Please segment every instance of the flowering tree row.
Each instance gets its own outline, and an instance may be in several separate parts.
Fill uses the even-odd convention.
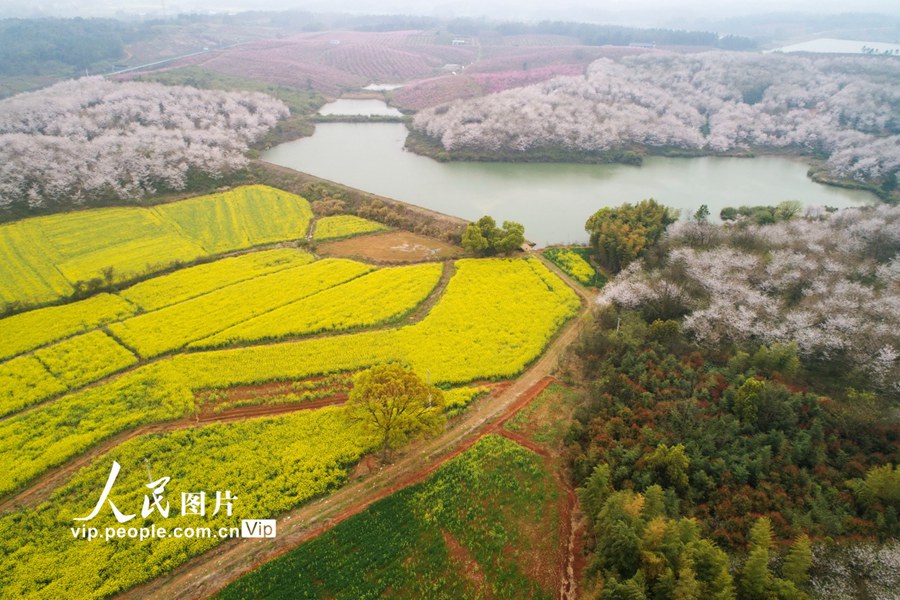
[[[458,47],[437,43],[433,36],[422,36],[410,31],[378,32],[334,31],[328,33],[316,32],[300,34],[275,40],[265,40],[234,47],[210,57],[204,57],[202,66],[206,69],[230,75],[314,90],[330,96],[338,95],[345,90],[364,86],[368,83],[394,83],[435,75],[444,64],[469,64],[475,57],[475,49],[471,47]]]
[[[212,91],[144,83],[114,83],[97,76],[52,85],[41,91],[17,95],[0,103],[0,209],[21,203],[33,208],[76,205],[99,200],[134,200],[161,190],[184,190],[192,174],[204,174],[216,178],[245,164],[247,145],[289,114],[285,104],[261,93]]]
[[[811,362],[861,369],[892,394],[900,393],[900,337],[900,208],[883,206],[873,209],[848,209],[832,215],[811,209],[807,213],[818,218],[798,218],[772,225],[719,226],[703,223],[681,221],[668,229],[669,254],[664,262],[649,269],[637,261],[628,268],[604,290],[602,300],[664,318],[684,316],[683,326],[701,343],[712,348],[722,344],[775,343],[796,343],[801,355]]]
[[[631,147],[672,147],[711,152],[730,152],[747,149],[789,148],[828,156],[828,169],[837,176],[886,182],[892,190],[900,163],[900,116],[898,112],[900,62],[888,57],[805,57],[716,52],[690,55],[655,53],[594,61],[585,76],[555,78],[539,84],[425,110],[415,117],[414,129],[441,142],[446,150],[521,151],[552,146],[592,153]]]

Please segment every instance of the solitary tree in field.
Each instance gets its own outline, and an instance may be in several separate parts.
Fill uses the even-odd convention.
[[[436,434],[441,431],[445,420],[443,412],[443,397],[440,390],[429,385],[413,372],[393,363],[374,367],[360,374],[355,381],[346,406],[349,418],[363,424],[366,429],[379,439],[383,460],[387,460],[389,451],[416,437]]]

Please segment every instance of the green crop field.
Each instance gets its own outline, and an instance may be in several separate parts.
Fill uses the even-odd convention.
[[[356,600],[380,598],[554,598],[557,590],[554,577],[559,545],[558,491],[553,477],[539,456],[500,436],[483,437],[472,449],[448,462],[424,483],[405,489],[372,505],[368,509],[229,585],[218,598],[319,598]]]

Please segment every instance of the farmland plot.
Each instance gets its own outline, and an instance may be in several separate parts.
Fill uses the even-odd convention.
[[[138,526],[185,527],[240,527],[241,519],[273,517],[343,483],[352,465],[375,444],[343,417],[343,408],[325,408],[320,410],[230,424],[218,424],[137,438],[126,442],[82,471],[51,500],[32,509],[0,517],[0,589],[4,597],[99,598],[109,596],[160,574],[223,541],[216,538],[88,541],[74,538],[69,532],[74,518],[88,515],[96,502],[97,482],[106,481],[113,459],[122,465],[111,498],[126,514],[138,513],[147,484],[147,459],[155,477],[171,476],[165,495],[173,500],[168,519],[155,512]],[[179,501],[182,492],[202,491],[210,495],[206,516],[181,515]],[[212,516],[216,491],[228,490],[235,499],[231,515],[225,509]],[[119,527],[108,509],[89,523],[93,527]],[[29,529],[29,544],[16,544],[22,528]],[[233,460],[240,456],[240,475]]]
[[[144,314],[110,325],[110,331],[130,347],[136,349],[142,357],[148,358],[183,347],[193,341],[212,335],[236,324],[357,277],[373,269],[369,265],[343,259],[326,259],[310,264],[280,271],[235,284],[160,310]]]
[[[341,285],[326,290],[241,323],[203,340],[193,343],[191,347],[206,348],[242,344],[255,341],[304,335],[326,331],[336,332],[355,327],[372,326],[394,321],[408,313],[424,300],[439,282],[443,266],[438,263],[427,263],[422,265],[380,269]]]
[[[315,227],[314,239],[317,241],[330,240],[379,231],[388,229],[385,225],[366,219],[352,215],[335,215],[321,218],[317,220]]]
[[[538,356],[562,324],[577,312],[579,301],[572,291],[537,260],[464,259],[457,262],[457,271],[438,303],[421,322],[405,327],[284,343],[177,355],[167,364],[179,373],[192,374],[192,380],[198,388],[223,388],[235,385],[304,378],[316,375],[364,368],[377,363],[401,360],[420,372],[430,372],[435,383],[463,383],[483,378],[500,379],[517,375]],[[528,298],[527,302],[516,302],[515,298]]]
[[[427,481],[387,497],[315,539],[266,564],[228,586],[218,598],[325,598],[348,599],[429,597],[438,588],[446,598],[475,598],[489,596],[503,598],[553,598],[556,591],[548,582],[547,565],[535,565],[530,553],[540,553],[546,560],[555,558],[559,540],[559,522],[555,514],[558,492],[552,475],[538,456],[500,436],[487,436],[471,449],[445,464]]]
[[[294,249],[284,248],[250,253],[235,257],[226,258],[210,263],[182,269],[167,275],[156,277],[134,285],[122,291],[119,295],[147,311],[155,310],[194,298],[227,286],[278,271],[307,264],[314,260],[313,256],[305,252]]]
[[[93,329],[99,326],[133,315],[136,308],[118,296],[110,294],[99,294],[91,298],[65,305],[39,309],[19,314],[0,320],[0,359],[7,358],[64,338]]]
[[[176,262],[187,262],[207,254],[200,246],[180,235],[174,226],[147,209],[135,208],[109,208],[35,218],[24,222],[36,226],[43,234],[48,244],[47,252],[67,280],[72,283],[108,278],[119,281],[150,272]],[[111,278],[104,272],[111,268]]]
[[[275,381],[295,381],[316,375],[352,371],[387,361],[403,361],[421,372],[430,372],[435,383],[462,383],[485,378],[500,379],[517,375],[539,355],[561,325],[578,311],[579,302],[575,294],[537,260],[468,259],[457,261],[457,270],[438,303],[420,323],[397,328],[282,343],[173,355],[0,421],[0,460],[6,477],[0,478],[0,495],[11,492],[29,480],[119,432],[145,424],[180,419],[195,410],[195,391]],[[177,331],[183,325],[189,328],[219,313],[197,307],[197,312],[185,311],[169,323],[176,330],[156,327],[162,338],[140,337],[134,327],[135,339],[171,346],[175,337],[193,337]],[[369,268],[350,261],[336,261],[361,274]],[[265,276],[272,277],[320,265],[325,261]],[[150,317],[167,312],[168,308],[141,316]],[[268,292],[262,287],[252,298]],[[190,300],[170,309],[192,304]]]
[[[24,304],[33,305],[48,301],[72,293],[73,289],[70,283],[54,265],[46,250],[47,244],[40,231],[31,221],[0,225],[0,310],[6,305]]]
[[[312,215],[308,202],[298,196],[262,185],[254,185],[239,188],[225,193],[208,195],[156,207],[155,211],[165,219],[176,224],[182,234],[202,247],[210,255],[243,248],[286,240],[302,239],[306,234]]]
[[[197,197],[151,208],[103,208],[27,219],[0,227],[0,308],[39,305],[72,295],[76,287],[121,283],[201,258],[230,251],[283,241],[301,239],[306,235],[312,215],[308,202],[301,197],[265,186],[254,185],[237,188],[228,192]]]

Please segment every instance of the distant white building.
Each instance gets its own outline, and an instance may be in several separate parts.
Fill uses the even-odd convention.
[[[887,43],[827,38],[821,38],[776,49],[771,51],[787,53],[799,52],[845,54],[900,55],[900,45]]]

